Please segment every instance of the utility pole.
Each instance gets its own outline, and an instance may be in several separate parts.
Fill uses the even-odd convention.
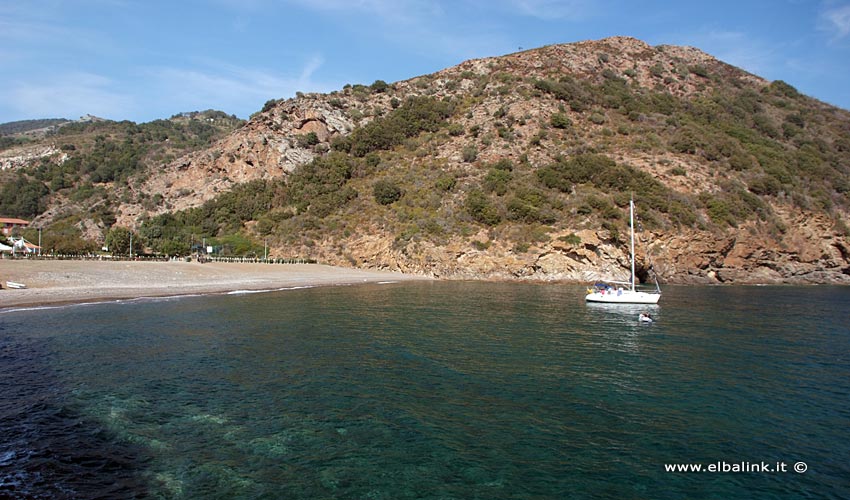
[[[38,229],[38,248],[39,246],[38,255],[41,256],[42,254],[42,229],[40,226]]]
[[[132,260],[133,250],[133,234],[131,229],[129,236],[129,240],[130,248],[129,250],[130,260]]]

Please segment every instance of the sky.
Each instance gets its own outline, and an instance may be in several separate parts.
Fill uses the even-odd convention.
[[[37,118],[75,118],[88,114],[115,120],[146,122],[184,112],[216,109],[246,119],[268,100],[294,97],[296,92],[331,92],[349,84],[370,84],[379,79],[390,83],[432,73],[470,59],[503,55],[524,49],[621,35],[635,37],[653,45],[668,44],[694,46],[724,61],[770,80],[785,80],[807,96],[850,110],[850,0],[633,1],[629,0],[123,0],[0,0],[0,123]]]

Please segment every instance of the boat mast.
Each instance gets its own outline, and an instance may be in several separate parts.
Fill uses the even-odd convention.
[[[634,204],[633,197],[630,201],[630,217],[631,251],[631,290],[635,292],[635,254],[634,231]]]

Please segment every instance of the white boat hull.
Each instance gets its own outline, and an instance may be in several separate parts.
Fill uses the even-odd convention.
[[[9,281],[7,281],[6,284],[7,288],[14,289],[25,289],[26,285],[25,284]]]
[[[586,294],[586,302],[611,303],[634,304],[656,304],[660,301],[661,294],[638,291],[623,290],[621,291],[609,291],[604,293],[598,292],[594,292]]]
[[[635,285],[637,281],[635,270],[634,201],[630,199],[629,210],[630,244],[630,281],[626,282],[610,282],[628,285],[628,290],[621,287],[615,288],[610,286],[600,287],[589,289],[586,298],[586,302],[596,303],[617,304],[656,304],[660,301],[661,293],[660,288],[655,292],[645,292],[636,290]]]

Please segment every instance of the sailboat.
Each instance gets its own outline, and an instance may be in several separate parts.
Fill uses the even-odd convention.
[[[652,292],[640,291],[636,290],[635,259],[634,211],[634,202],[632,198],[630,201],[630,225],[631,241],[630,250],[631,276],[629,282],[609,282],[605,284],[598,285],[588,290],[587,294],[585,298],[586,302],[634,304],[657,304],[661,296],[661,291],[656,279],[656,291]],[[629,288],[622,288],[625,284]],[[613,287],[611,284],[618,285]]]

